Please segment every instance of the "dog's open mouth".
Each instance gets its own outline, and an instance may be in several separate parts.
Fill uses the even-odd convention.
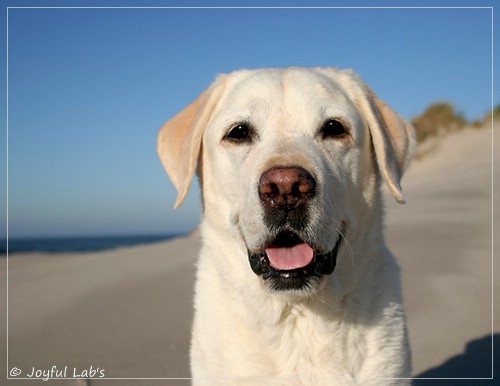
[[[336,244],[330,252],[322,254],[316,250],[310,245],[301,239],[298,235],[291,231],[284,231],[279,233],[277,237],[268,243],[263,253],[256,253],[248,252],[250,265],[254,273],[261,276],[275,290],[299,290],[308,288],[313,280],[319,280],[321,276],[332,274],[336,266],[337,254],[342,239],[341,232],[338,233]]]

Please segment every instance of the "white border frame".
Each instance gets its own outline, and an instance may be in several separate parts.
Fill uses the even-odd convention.
[[[494,108],[494,6],[488,6],[197,6],[95,6],[15,6],[11,7],[7,6],[6,11],[6,202],[6,231],[7,243],[6,266],[6,325],[7,329],[6,342],[6,360],[7,380],[40,380],[40,378],[16,377],[10,375],[15,368],[9,368],[9,204],[9,105],[8,99],[9,93],[9,9],[16,9],[490,9],[491,13],[491,92],[491,113]],[[491,122],[492,137],[491,142],[491,205],[492,209],[491,214],[491,294],[492,298],[491,311],[491,361],[492,373],[490,378],[373,378],[377,380],[399,379],[412,380],[494,380],[494,273],[494,160],[494,117],[492,113]],[[191,380],[194,378],[145,378],[141,377],[127,378],[114,378],[110,377],[98,378],[49,378],[49,380],[61,379],[70,380],[84,379],[95,380]]]

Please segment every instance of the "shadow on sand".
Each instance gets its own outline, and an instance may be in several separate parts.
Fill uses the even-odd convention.
[[[500,361],[498,360],[500,352],[500,334],[494,334],[493,337],[489,335],[479,339],[471,341],[467,344],[464,353],[451,358],[437,367],[428,370],[416,376],[418,378],[442,378],[440,379],[414,379],[413,386],[426,386],[430,385],[449,386],[471,386],[500,384],[497,378],[500,373]],[[465,378],[492,378],[492,343],[494,348],[494,353],[493,372],[496,380],[464,379]],[[461,378],[463,379],[441,379],[443,378]]]

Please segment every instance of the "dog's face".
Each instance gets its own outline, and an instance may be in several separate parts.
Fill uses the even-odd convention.
[[[338,247],[342,240],[342,233],[349,223],[345,200],[353,192],[360,190],[359,172],[362,152],[367,134],[366,126],[356,107],[340,86],[316,73],[305,71],[267,71],[256,74],[247,74],[228,91],[206,129],[203,137],[204,153],[203,167],[209,168],[214,184],[204,180],[204,188],[214,192],[215,202],[206,205],[231,207],[230,220],[238,229],[244,241],[251,267],[271,288],[279,290],[300,289],[312,286],[324,275],[331,274],[335,266]]]
[[[402,201],[399,181],[409,159],[412,139],[411,127],[372,94],[370,90],[352,73],[328,69],[292,69],[241,71],[222,77],[193,104],[165,125],[160,134],[159,145],[160,156],[179,191],[179,204],[186,194],[200,150],[202,154],[200,175],[202,186],[206,221],[211,221],[223,231],[231,228],[244,245],[247,270],[272,291],[313,291],[321,285],[322,279],[334,271],[339,250],[346,242],[345,237],[367,216],[378,193],[378,164],[396,199]]]

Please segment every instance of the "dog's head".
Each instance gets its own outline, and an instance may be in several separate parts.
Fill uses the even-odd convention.
[[[198,163],[204,204],[205,220],[222,232],[234,232],[244,247],[251,269],[267,287],[276,290],[300,290],[317,288],[322,278],[334,272],[340,248],[349,248],[345,235],[360,232],[379,214],[374,206],[379,200],[379,181],[382,175],[396,201],[404,202],[399,182],[412,156],[415,140],[412,126],[381,101],[353,72],[322,68],[289,68],[238,72],[221,76],[193,103],[165,124],[159,134],[158,149],[161,160],[178,191],[177,208],[186,197]]]

